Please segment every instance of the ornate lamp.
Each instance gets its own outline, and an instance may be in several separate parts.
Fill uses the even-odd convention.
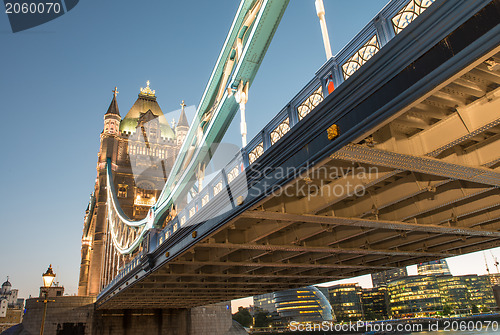
[[[54,273],[52,268],[50,264],[49,267],[46,272],[47,273],[42,274],[44,288],[52,287],[51,286],[55,278],[56,274]]]
[[[42,273],[43,284],[43,288],[47,288],[51,287],[56,275],[53,271],[53,270],[50,263],[48,270],[43,274]],[[47,307],[47,303],[49,302],[47,299],[48,295],[48,291],[45,291],[45,293],[44,300],[37,300],[37,302],[43,302],[44,306],[42,318],[40,331],[40,335],[43,335],[44,331],[44,327],[46,316]],[[55,300],[51,300],[52,302]]]

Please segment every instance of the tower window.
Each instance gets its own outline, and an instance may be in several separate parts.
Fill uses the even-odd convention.
[[[128,185],[123,184],[119,184],[118,186],[118,190],[117,195],[118,197],[125,198],[127,197],[127,193]]]

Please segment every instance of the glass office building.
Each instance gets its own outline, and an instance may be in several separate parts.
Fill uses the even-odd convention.
[[[437,276],[436,279],[439,288],[442,293],[441,296],[443,308],[447,306],[451,309],[454,314],[466,314],[470,313],[471,307],[469,290],[465,279],[461,276]]]
[[[464,279],[469,291],[469,298],[471,306],[475,305],[480,311],[484,310],[488,310],[496,307],[496,304],[489,276],[468,275],[464,276],[459,276]]]
[[[434,261],[422,263],[417,264],[417,269],[418,275],[427,276],[431,275],[435,276],[444,275],[451,276],[451,272],[450,271],[447,263],[446,260],[437,260],[435,261]]]
[[[329,300],[335,314],[337,321],[355,321],[362,320],[364,316],[363,313],[363,309],[361,300],[362,294],[362,290],[360,286],[356,284],[338,284],[340,285],[335,285],[328,288],[329,294]]]
[[[398,279],[403,278],[408,276],[407,269],[405,268],[396,268],[398,269],[393,269],[377,273],[371,274],[372,281],[373,285],[373,287],[378,287],[384,285],[386,285],[391,281]]]
[[[436,314],[443,309],[441,301],[441,293],[435,276],[411,276],[390,282],[387,287],[390,298],[390,311],[393,318],[427,316]]]
[[[255,296],[253,297],[254,303],[254,307],[270,313],[276,312],[276,308],[275,304],[274,293],[267,293],[269,294],[264,294]]]
[[[377,287],[362,289],[362,304],[364,315],[365,320],[381,320],[389,318],[389,299],[386,285]]]
[[[334,321],[333,317],[332,308],[327,299],[319,289],[313,286],[309,286],[304,288],[281,291],[274,293],[274,298],[276,309],[283,322],[287,324],[293,321],[304,323],[313,322]]]

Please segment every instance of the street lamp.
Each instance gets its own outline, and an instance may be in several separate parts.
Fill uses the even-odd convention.
[[[46,272],[42,275],[43,283],[43,287],[48,289],[49,288],[50,288],[56,276],[50,264],[49,267]],[[43,335],[44,330],[44,326],[46,315],[47,306],[48,300],[47,301],[48,294],[48,290],[45,290],[44,295],[44,301],[43,299],[44,306],[41,325],[40,331],[40,335]]]
[[[47,273],[42,274],[43,284],[45,288],[51,287],[52,284],[56,275],[55,274],[50,264],[49,267],[46,272]]]

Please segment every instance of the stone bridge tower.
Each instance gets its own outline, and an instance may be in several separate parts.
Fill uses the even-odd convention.
[[[89,204],[85,212],[81,254],[81,262],[78,295],[87,296],[95,296],[119,271],[122,266],[133,256],[120,256],[114,249],[108,229],[106,205],[106,160],[111,159],[114,178],[114,184],[121,207],[129,218],[136,220],[144,218],[147,212],[157,199],[169,174],[189,127],[183,105],[178,124],[174,129],[170,126],[157,101],[155,91],[151,89],[148,82],[146,87],[141,89],[137,99],[125,117],[122,119],[118,107],[116,87],[113,93],[112,100],[104,117],[104,128],[101,135],[97,166],[97,176]]]

